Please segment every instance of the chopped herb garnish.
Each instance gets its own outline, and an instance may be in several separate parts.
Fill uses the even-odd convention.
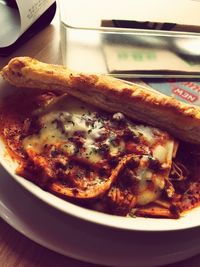
[[[128,216],[130,216],[132,218],[136,218],[137,217],[135,213],[134,214],[135,210],[134,212],[130,211],[128,214]]]
[[[155,159],[152,155],[148,154],[148,159],[151,160],[155,160]]]
[[[99,128],[100,129],[104,128],[103,122]]]
[[[118,146],[117,142],[116,141],[116,137],[115,136],[111,136],[108,140],[110,143],[111,144],[114,146]]]
[[[93,153],[97,153],[99,150],[99,148],[94,147],[92,148],[91,149],[89,154],[91,155]]]
[[[69,120],[66,122],[73,124],[74,127],[75,123],[73,121]]]
[[[82,178],[82,175],[80,171],[78,171],[76,175],[78,179],[79,178]]]

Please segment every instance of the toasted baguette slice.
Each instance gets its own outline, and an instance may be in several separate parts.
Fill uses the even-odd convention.
[[[63,66],[47,64],[28,57],[13,58],[3,69],[2,72],[3,77],[14,86],[30,88],[38,88],[42,90],[51,90],[63,93],[66,92],[84,101],[97,106],[105,110],[113,112],[121,112],[133,119],[140,122],[158,127],[162,129],[166,130],[176,137],[183,140],[196,144],[200,144],[200,108],[196,106],[191,105],[180,102],[171,97],[149,91],[138,85],[130,85],[125,82],[119,80],[105,75],[101,75],[78,73],[71,71]]]

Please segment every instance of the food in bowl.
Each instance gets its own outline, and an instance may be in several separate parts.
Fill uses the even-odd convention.
[[[27,179],[31,180],[45,190],[85,207],[116,215],[131,216],[178,218],[186,211],[198,205],[200,201],[200,182],[197,174],[198,162],[199,108],[182,103],[166,96],[147,91],[137,86],[132,86],[113,78],[95,75],[74,73],[61,66],[49,65],[30,58],[14,58],[2,71],[3,77],[11,83],[20,88],[18,92],[10,96],[1,107],[0,134],[6,145],[10,154],[19,164],[16,173]]]

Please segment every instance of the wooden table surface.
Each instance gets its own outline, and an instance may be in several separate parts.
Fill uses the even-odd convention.
[[[19,233],[1,219],[0,220],[0,267],[15,267],[19,266],[22,267],[30,267],[34,266],[43,267],[59,267],[63,266],[76,267],[91,267],[100,266],[92,264],[80,262],[76,260],[60,255],[45,248],[28,239],[28,238]],[[60,40],[58,25],[58,16],[56,15],[52,23],[38,34],[8,57],[0,57],[0,68],[4,66],[8,61],[11,58],[15,56],[28,56],[35,57],[46,62],[53,63],[61,63]],[[196,267],[200,266],[200,255],[181,262],[169,265],[166,266],[170,267]]]

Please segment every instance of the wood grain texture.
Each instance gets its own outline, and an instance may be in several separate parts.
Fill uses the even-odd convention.
[[[39,245],[25,237],[12,228],[2,220],[0,218],[0,267],[98,267],[98,265],[80,262],[58,254],[47,249]],[[34,57],[44,62],[57,64],[61,63],[61,57],[59,39],[58,16],[56,16],[51,25],[46,28],[8,57],[4,57],[0,58],[0,70],[12,57],[19,56],[27,56]],[[200,255],[178,263],[165,266],[166,267],[200,267]],[[1,87],[1,80],[0,85]]]

